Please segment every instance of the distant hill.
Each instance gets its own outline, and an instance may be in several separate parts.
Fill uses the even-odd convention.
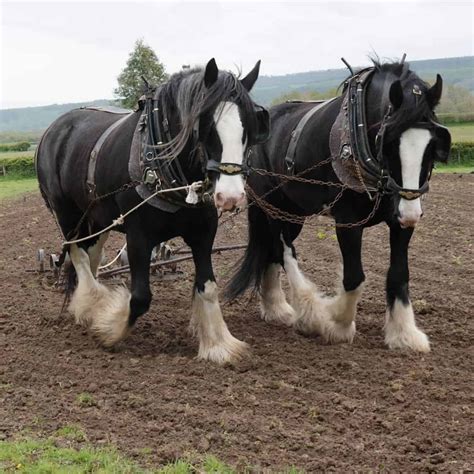
[[[302,92],[313,91],[323,92],[336,87],[347,77],[348,73],[347,68],[313,71],[276,76],[260,76],[252,94],[257,103],[268,105],[274,100],[289,92],[298,91]],[[106,105],[114,102],[110,100],[98,100],[88,103],[75,103],[13,109],[6,109],[0,110],[0,132],[11,131],[33,131],[43,130],[55,119],[62,114],[74,108],[87,105]],[[411,69],[417,72],[424,80],[432,81],[438,72],[447,84],[462,86],[474,94],[474,56],[465,57],[410,61]]]
[[[73,109],[85,106],[102,106],[111,104],[114,101],[106,100],[96,100],[89,102],[60,104],[56,104],[45,106],[10,109],[0,109],[0,132],[11,131],[17,131],[21,132],[28,131],[38,131],[46,129],[57,117]]]
[[[286,93],[297,91],[301,92],[314,91],[323,92],[338,86],[349,74],[347,68],[342,68],[291,74],[280,76],[260,76],[252,93],[256,101],[263,105],[268,105],[274,100]],[[431,82],[435,78],[437,73],[441,74],[445,83],[464,87],[474,94],[474,55],[469,57],[449,58],[413,61],[409,61],[410,68],[419,74],[421,78]],[[352,66],[357,70],[357,64]]]

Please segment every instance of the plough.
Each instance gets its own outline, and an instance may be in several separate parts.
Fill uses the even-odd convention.
[[[152,253],[150,266],[151,272],[162,277],[166,275],[171,276],[177,276],[183,273],[178,270],[178,264],[193,258],[190,249],[181,248],[174,252],[171,246],[165,242],[154,248]],[[123,274],[128,272],[130,268],[128,262],[128,258],[125,244],[112,261],[99,267],[98,277],[103,278],[107,278]],[[61,269],[59,255],[55,253],[48,254],[41,248],[37,250],[38,273],[52,272],[55,278],[59,280]],[[219,253],[225,251],[237,250],[245,248],[247,244],[237,244],[235,245],[217,246],[212,249],[212,253]],[[63,265],[71,264],[67,255]],[[115,263],[117,266],[110,268]],[[165,273],[165,268],[170,269]]]

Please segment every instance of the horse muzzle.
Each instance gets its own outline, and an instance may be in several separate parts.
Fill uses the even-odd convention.
[[[246,202],[246,196],[245,192],[238,193],[234,194],[227,194],[224,192],[217,191],[214,196],[214,200],[216,207],[219,211],[229,211],[240,210],[245,206]]]
[[[399,203],[398,210],[398,221],[402,228],[415,227],[423,215],[420,198],[412,200],[408,200],[401,198]]]

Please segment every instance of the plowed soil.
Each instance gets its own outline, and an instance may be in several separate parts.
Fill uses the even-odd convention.
[[[411,294],[419,323],[431,339],[432,351],[429,355],[387,350],[383,343],[384,285],[388,259],[388,231],[383,225],[365,231],[364,259],[367,282],[357,315],[357,333],[353,344],[325,345],[317,338],[300,337],[292,329],[266,323],[259,318],[258,300],[247,297],[222,308],[232,334],[252,345],[251,357],[235,365],[221,367],[194,359],[198,344],[187,332],[193,276],[193,265],[187,261],[178,266],[185,273],[176,280],[153,279],[154,300],[149,313],[140,319],[133,333],[113,351],[104,350],[66,313],[61,315],[62,293],[50,287],[51,275],[34,273],[37,248],[58,253],[61,238],[38,193],[0,203],[0,438],[8,439],[24,429],[43,436],[71,423],[80,426],[94,445],[113,443],[143,464],[159,465],[184,456],[198,457],[210,452],[239,469],[280,470],[292,465],[311,472],[324,470],[347,471],[468,471],[474,469],[473,424],[473,231],[474,175],[435,175],[430,193],[423,203],[425,215],[416,231],[410,249]],[[337,286],[340,256],[333,229],[324,225],[325,220],[308,223],[296,245],[302,269],[323,290],[329,293]],[[233,251],[214,256],[216,274],[222,287],[243,251]],[[234,226],[219,231],[218,244],[246,242],[245,218],[241,215]],[[111,256],[123,243],[118,234],[109,240],[108,251]],[[80,393],[90,394],[81,402],[77,398]]]

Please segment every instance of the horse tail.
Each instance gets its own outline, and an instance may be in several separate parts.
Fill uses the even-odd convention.
[[[78,282],[76,270],[69,257],[69,246],[64,246],[61,254],[59,263],[62,269],[62,276],[60,282],[60,284],[64,293],[64,298],[61,310],[61,315],[69,304]]]
[[[225,291],[225,295],[228,300],[232,300],[244,293],[247,288],[252,287],[254,292],[259,291],[263,275],[270,261],[272,244],[272,236],[270,227],[267,216],[261,209],[256,206],[251,206],[248,210],[248,244],[243,258],[240,263],[239,267],[226,287]]]

